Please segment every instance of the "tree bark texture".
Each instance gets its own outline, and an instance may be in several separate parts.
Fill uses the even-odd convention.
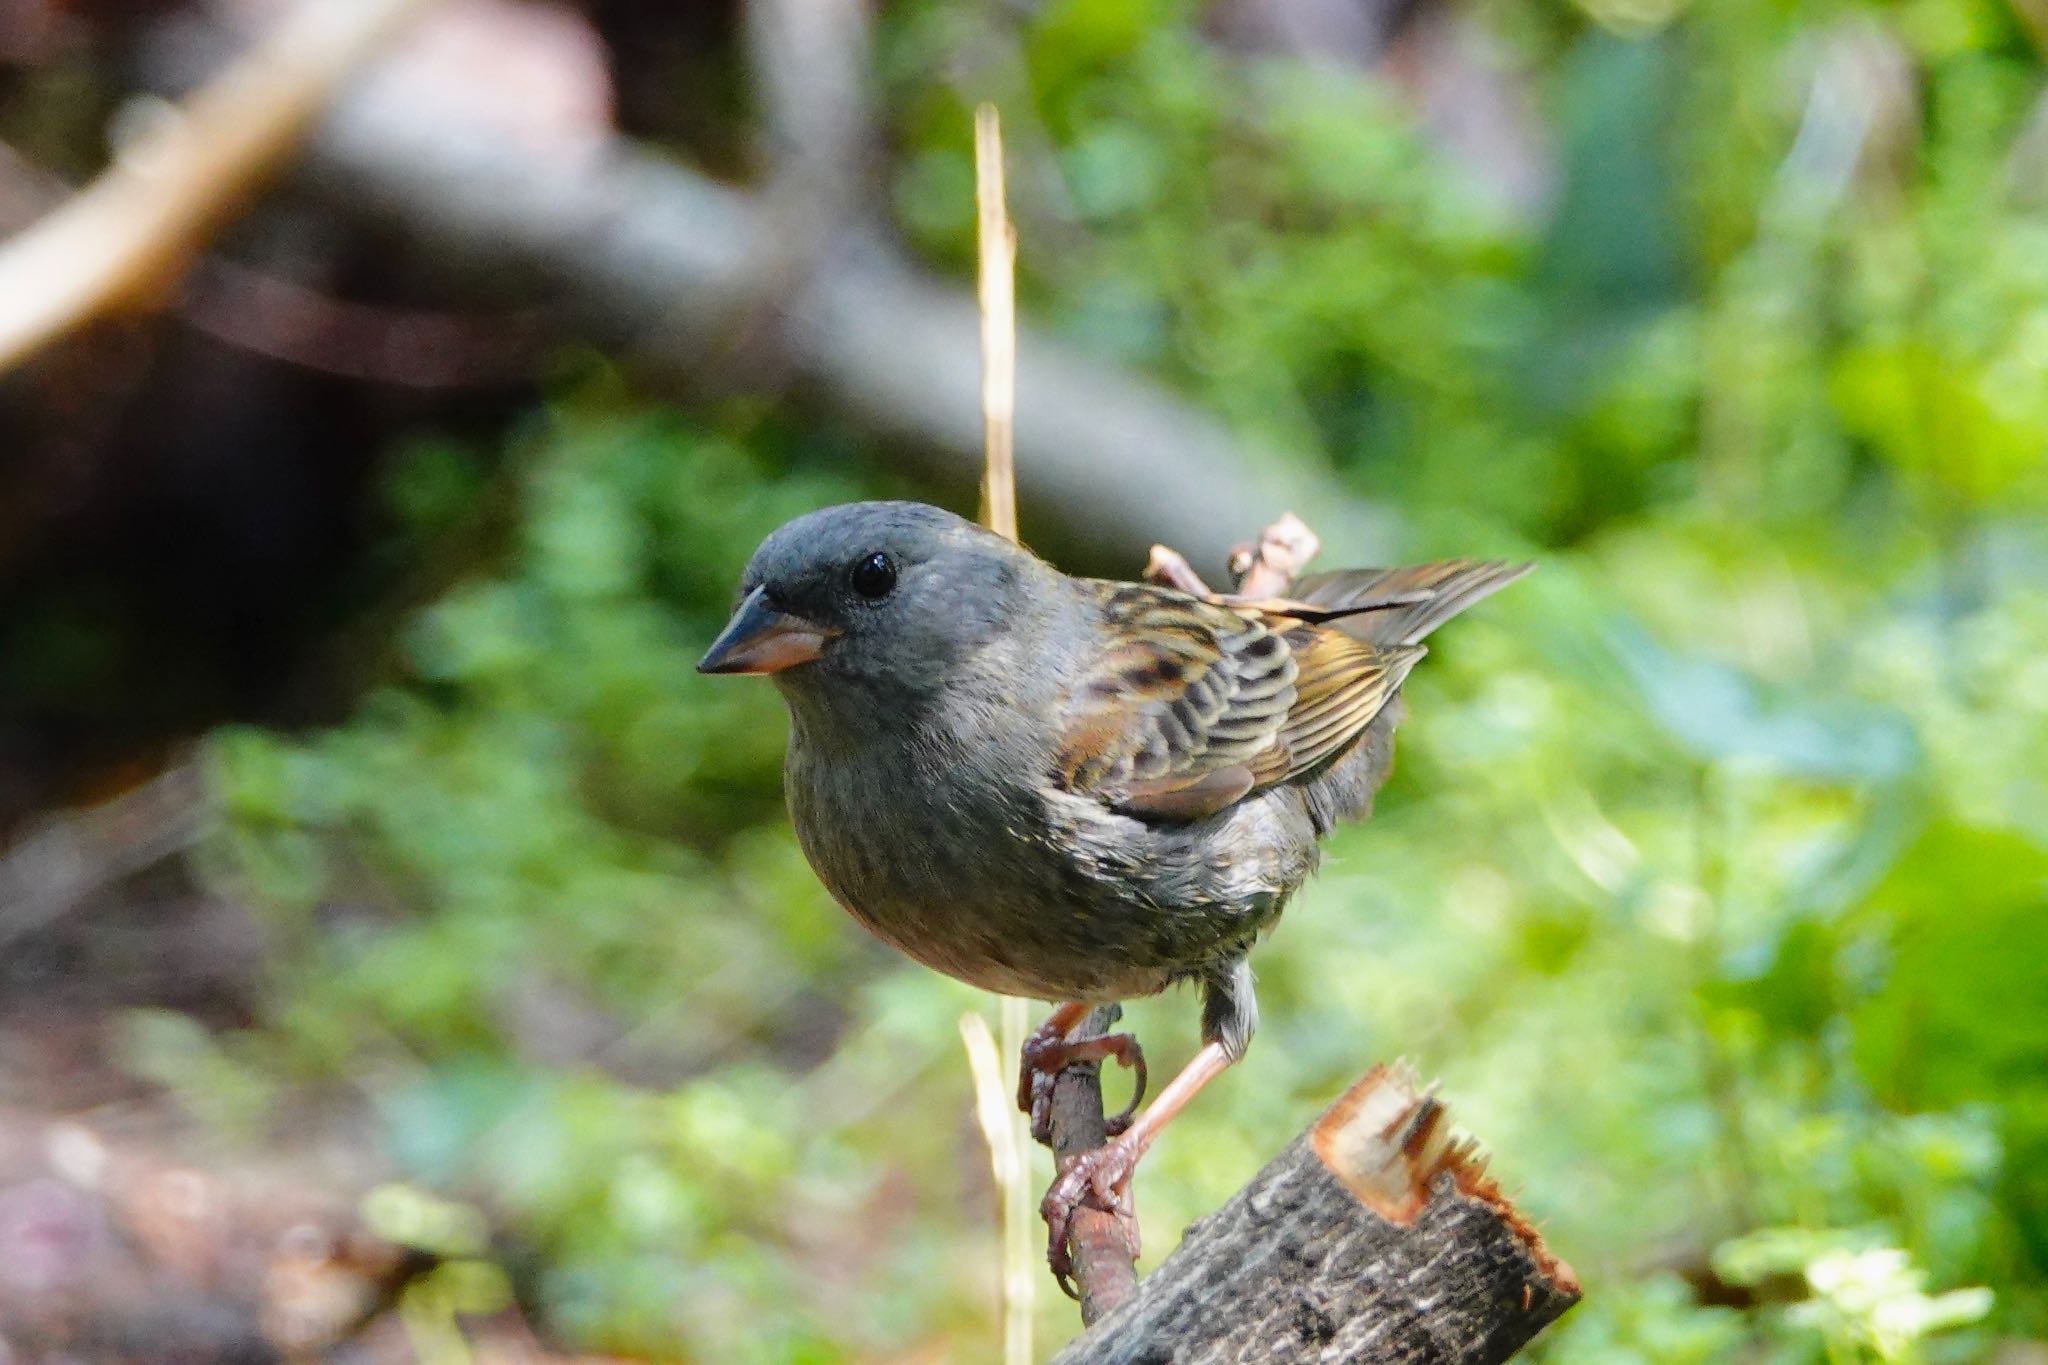
[[[1485,1365],[1507,1359],[1579,1299],[1578,1281],[1472,1160],[1470,1148],[1437,1137],[1442,1110],[1398,1071],[1378,1067],[1216,1213],[1191,1225],[1180,1247],[1140,1284],[1137,1293],[1058,1355],[1053,1365],[1297,1365]]]

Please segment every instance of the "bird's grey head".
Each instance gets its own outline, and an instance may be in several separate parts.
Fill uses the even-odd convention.
[[[1017,613],[1030,575],[1044,566],[1009,542],[953,514],[918,502],[887,501],[847,504],[814,511],[784,525],[762,542],[745,570],[733,619],[697,666],[704,673],[770,673],[794,703],[881,704],[900,711],[926,700]]]

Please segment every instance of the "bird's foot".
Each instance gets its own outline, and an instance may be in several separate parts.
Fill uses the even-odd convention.
[[[1143,1052],[1133,1034],[1121,1033],[1076,1039],[1068,1038],[1055,1019],[1044,1024],[1028,1038],[1022,1050],[1018,1098],[1019,1108],[1030,1115],[1033,1140],[1049,1146],[1051,1141],[1051,1105],[1054,1083],[1061,1071],[1072,1065],[1111,1058],[1134,1072],[1134,1095],[1121,1112],[1105,1117],[1105,1133],[1117,1137],[1128,1129],[1147,1089],[1147,1069]]]
[[[1102,1146],[1082,1152],[1066,1163],[1041,1202],[1041,1214],[1048,1226],[1048,1264],[1057,1282],[1070,1297],[1079,1298],[1073,1279],[1075,1267],[1071,1248],[1076,1211],[1084,1206],[1116,1215],[1132,1259],[1140,1253],[1140,1236],[1131,1193],[1131,1178],[1145,1145],[1129,1133]]]

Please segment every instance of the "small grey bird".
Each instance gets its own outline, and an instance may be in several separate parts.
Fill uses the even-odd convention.
[[[703,672],[772,674],[793,720],[785,785],[798,839],[833,896],[877,936],[930,967],[990,991],[1062,1002],[1025,1049],[1019,1099],[1043,1128],[1050,1077],[1073,1060],[1113,1057],[1142,1071],[1142,1055],[1129,1037],[1068,1039],[1091,1005],[1156,993],[1180,981],[1201,985],[1203,1048],[1142,1116],[1120,1115],[1117,1138],[1064,1168],[1045,1200],[1053,1270],[1066,1283],[1068,1222],[1079,1201],[1129,1214],[1129,1174],[1158,1132],[1201,1086],[1242,1055],[1258,1022],[1247,955],[1318,862],[1318,842],[1339,820],[1365,815],[1389,767],[1401,685],[1434,628],[1531,567],[1464,560],[1306,576],[1285,600],[1252,600],[1067,576],[1011,542],[936,507],[876,501],[826,508],[787,523],[761,544],[744,573],[737,611],[697,667]]]

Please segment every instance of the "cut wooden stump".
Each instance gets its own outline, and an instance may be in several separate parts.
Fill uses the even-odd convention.
[[[1371,1365],[1487,1365],[1507,1359],[1579,1299],[1578,1281],[1487,1176],[1468,1145],[1448,1140],[1442,1108],[1403,1067],[1376,1067],[1217,1212],[1191,1225],[1180,1247],[1121,1304],[1057,1356],[1053,1365],[1237,1365],[1255,1361]]]

